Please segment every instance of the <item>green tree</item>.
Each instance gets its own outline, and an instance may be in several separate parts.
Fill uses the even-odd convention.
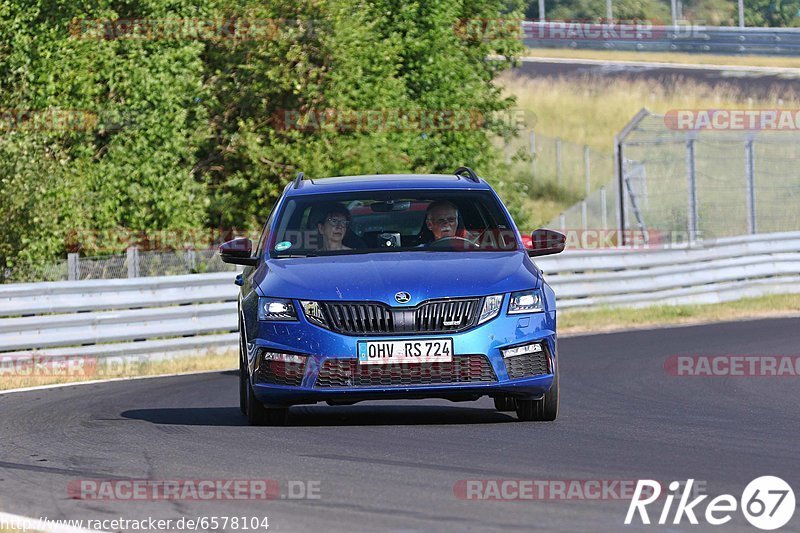
[[[745,21],[747,26],[768,27],[777,27],[800,26],[800,0],[745,0]]]
[[[207,50],[207,62],[214,98],[210,104],[214,135],[208,140],[200,165],[211,193],[210,224],[254,227],[262,221],[281,189],[300,170],[312,177],[364,173],[451,170],[466,162],[488,170],[493,151],[488,140],[493,131],[503,131],[502,125],[489,124],[487,129],[466,130],[395,128],[379,119],[377,127],[362,118],[356,127],[337,128],[335,117],[348,113],[363,117],[371,112],[385,112],[389,117],[418,111],[473,110],[488,116],[512,105],[492,83],[495,74],[508,63],[486,61],[486,54],[494,52],[510,55],[519,51],[520,44],[516,39],[485,40],[463,38],[455,29],[460,20],[475,18],[496,18],[507,5],[491,1],[396,2],[383,0],[367,4],[352,0],[327,0],[311,2],[238,3],[227,8],[227,13],[245,13],[248,20],[277,19],[284,21],[272,39],[227,42]],[[289,112],[317,118],[310,128],[280,128]],[[333,111],[333,124],[321,125],[326,111]]]
[[[64,252],[75,229],[97,230],[122,227],[145,231],[201,226],[206,210],[204,186],[191,173],[200,140],[206,137],[207,121],[204,107],[195,103],[204,97],[204,68],[200,57],[204,46],[196,41],[150,40],[126,36],[91,36],[76,33],[78,19],[161,18],[197,11],[189,3],[166,6],[154,1],[101,1],[89,8],[58,0],[1,0],[0,13],[0,107],[10,116],[23,115],[68,117],[68,121],[6,121],[2,147],[0,209],[6,222],[0,241],[4,264],[42,262]],[[23,200],[18,196],[30,191],[37,197]],[[90,243],[85,253],[97,253]]]

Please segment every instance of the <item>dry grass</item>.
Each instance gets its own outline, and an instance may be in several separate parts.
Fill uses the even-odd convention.
[[[142,376],[151,376],[203,371],[238,369],[237,354],[235,350],[220,352],[212,352],[203,355],[187,356],[161,361],[152,361],[144,357],[132,356],[124,358],[111,358],[107,360],[86,358],[80,360],[74,359],[74,367],[56,365],[36,367],[27,366],[13,367],[6,361],[0,368],[0,390],[102,379],[127,378]]]
[[[578,59],[590,59],[616,61],[636,61],[712,65],[769,67],[784,68],[800,68],[800,57],[747,56],[731,55],[699,54],[656,52],[589,50],[556,49],[528,48],[524,54],[529,57],[540,57]]]
[[[560,311],[558,317],[558,328],[560,334],[596,333],[619,330],[639,329],[672,325],[693,324],[784,316],[800,316],[800,294],[789,295],[773,295],[717,304],[669,306],[655,306],[640,308],[601,308],[590,310]]]
[[[646,107],[656,113],[664,113],[672,109],[734,108],[748,109],[773,107],[800,108],[800,93],[771,95],[759,99],[749,98],[734,87],[712,89],[708,85],[685,81],[673,87],[662,86],[651,81],[632,81],[617,79],[586,78],[582,80],[552,79],[529,79],[506,73],[499,81],[507,93],[517,97],[517,106],[536,113],[536,131],[551,137],[559,137],[572,143],[585,144],[602,151],[613,152],[613,138],[641,108]]]

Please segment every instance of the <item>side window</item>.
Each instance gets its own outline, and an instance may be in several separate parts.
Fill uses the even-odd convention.
[[[260,258],[263,254],[266,246],[269,239],[269,234],[273,221],[276,211],[277,201],[272,210],[264,227],[256,249],[256,256]]]

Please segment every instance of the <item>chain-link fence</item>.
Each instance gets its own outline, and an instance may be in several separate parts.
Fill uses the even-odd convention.
[[[691,237],[720,237],[759,233],[800,230],[800,132],[793,128],[782,129],[762,126],[781,123],[774,119],[782,113],[778,110],[745,112],[729,110],[685,111],[683,117],[654,115],[648,112],[640,113],[620,136],[618,148],[621,162],[621,183],[625,192],[622,219],[624,228],[686,232]]]
[[[213,272],[235,271],[237,266],[223,263],[220,259],[216,249],[169,251],[140,251],[135,248],[129,248],[126,254],[101,257],[81,257],[77,254],[68,254],[66,259],[49,264],[16,270],[8,269],[3,278],[6,283],[19,282],[110,279],[176,275]]]
[[[581,201],[573,205],[560,214],[558,218],[551,221],[546,227],[562,231],[582,229],[603,230],[618,228],[617,215],[619,208],[619,197],[618,190],[613,181],[607,186],[602,186]]]
[[[765,110],[748,111],[715,109],[675,111],[665,116],[642,110],[617,137],[618,169],[614,164],[614,157],[610,157],[611,172],[605,169],[607,181],[549,223],[548,227],[564,230],[583,229],[610,229],[635,230],[645,234],[653,231],[685,236],[687,240],[800,230],[800,115],[797,111]],[[787,113],[796,118],[791,123],[781,117]],[[795,127],[779,128],[781,124]]]
[[[586,196],[608,182],[613,176],[613,154],[600,152],[587,146],[565,141],[556,137],[549,137],[529,129],[506,143],[507,162],[514,164],[518,175],[529,176],[534,189],[543,189],[546,185],[550,191],[554,187],[567,194],[579,197]]]

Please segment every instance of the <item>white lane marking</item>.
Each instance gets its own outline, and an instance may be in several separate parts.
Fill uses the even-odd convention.
[[[656,68],[732,71],[755,72],[767,74],[793,74],[800,77],[800,68],[788,67],[776,67],[733,65],[697,64],[619,60],[582,59],[574,58],[560,58],[528,56],[520,58],[522,62],[542,62],[572,64],[580,64],[610,66],[617,65]]]
[[[238,368],[228,368],[230,369],[208,370],[155,375],[124,377],[112,378],[86,381],[82,381],[45,385],[30,387],[5,390],[0,390],[0,395],[23,392],[51,389],[56,388],[105,383],[112,382],[149,379],[197,375],[202,374],[224,372],[232,370],[238,370]]]
[[[12,530],[23,531],[23,527],[32,532],[36,531],[48,533],[97,533],[103,530],[93,530],[56,522],[55,519],[44,520],[45,517],[33,518],[2,512],[0,510],[0,524],[6,525]],[[63,519],[62,522],[68,522],[70,519]],[[79,520],[72,520],[74,522]]]

